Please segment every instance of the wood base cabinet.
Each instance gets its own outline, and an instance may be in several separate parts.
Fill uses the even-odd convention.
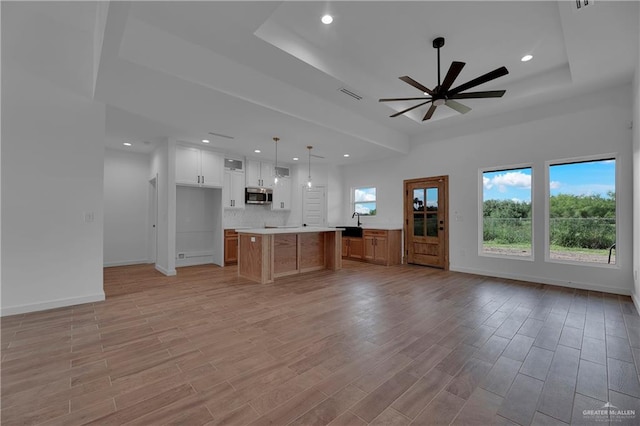
[[[389,266],[390,265],[396,265],[401,263],[401,230],[364,229],[362,238],[355,238],[343,237],[343,258],[358,260]]]
[[[230,265],[237,264],[238,260],[238,234],[235,230],[231,229],[225,229],[224,246],[224,265]]]
[[[363,239],[354,237],[342,237],[342,257],[347,259],[362,260],[363,258]]]

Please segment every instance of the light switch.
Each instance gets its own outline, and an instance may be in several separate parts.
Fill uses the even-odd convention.
[[[92,223],[94,220],[94,212],[84,212],[83,214],[85,223]]]
[[[256,238],[252,236],[250,240],[252,242],[256,242]]]

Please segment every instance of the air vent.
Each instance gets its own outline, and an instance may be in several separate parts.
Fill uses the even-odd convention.
[[[341,92],[357,100],[361,100],[363,97],[360,95],[359,95],[353,91],[344,87],[339,88],[341,89],[337,89]]]
[[[214,136],[216,136],[221,137],[229,139],[234,139],[234,137],[222,134],[211,132],[207,133]]]

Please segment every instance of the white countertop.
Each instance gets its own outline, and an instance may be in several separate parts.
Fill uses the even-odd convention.
[[[324,232],[329,232],[342,231],[334,227],[314,227],[306,226],[308,227],[282,228],[258,228],[246,229],[238,228],[235,230],[239,233],[258,234],[263,235],[282,234],[301,233]]]

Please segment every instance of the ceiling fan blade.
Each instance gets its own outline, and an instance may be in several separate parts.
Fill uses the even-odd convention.
[[[424,116],[422,121],[428,120],[431,118],[437,107],[436,105],[431,105],[431,106]]]
[[[451,86],[462,70],[466,64],[464,62],[460,62],[454,61],[451,65],[439,90],[439,93],[445,93]]]
[[[449,97],[463,91],[474,87],[492,80],[497,78],[508,74],[507,68],[503,66],[483,75],[474,79],[455,88],[449,91],[447,95]]]
[[[450,96],[449,99],[461,99],[484,98],[496,98],[501,97],[505,94],[506,90],[498,90],[494,91],[470,92],[464,93],[460,93]]]
[[[460,103],[450,99],[445,101],[445,105],[453,109],[462,114],[466,114],[468,112],[472,109]]]
[[[414,106],[401,111],[394,114],[389,117],[393,117],[392,118],[403,114],[414,109],[431,102],[431,100],[428,100],[428,101],[418,104]]]
[[[400,98],[387,98],[379,99],[379,102],[387,102],[400,101],[419,100],[429,100],[432,98],[427,98],[423,96],[423,97]]]
[[[312,157],[323,159],[326,157],[314,154],[310,154],[311,158]]]
[[[399,77],[399,79],[412,86],[423,92],[433,95],[435,93],[434,92],[418,82],[412,79],[411,77],[407,76],[401,76],[403,77]]]

